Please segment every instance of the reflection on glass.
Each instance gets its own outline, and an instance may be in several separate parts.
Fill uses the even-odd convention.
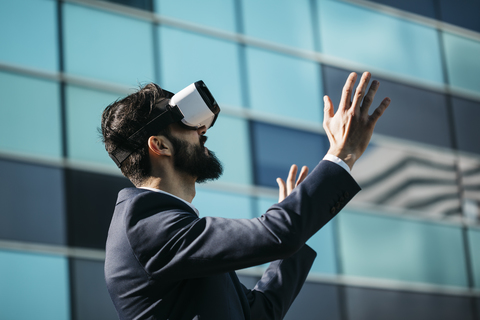
[[[459,156],[459,166],[461,177],[463,196],[463,213],[468,222],[473,222],[480,223],[480,159],[466,156]]]
[[[461,219],[461,207],[457,181],[456,167],[453,156],[442,152],[404,148],[399,148],[376,145],[371,144],[361,158],[355,164],[352,173],[363,190],[354,198],[354,202],[371,204],[389,207],[394,211],[412,214],[437,218],[457,220]]]

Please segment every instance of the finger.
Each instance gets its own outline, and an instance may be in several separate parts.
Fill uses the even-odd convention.
[[[352,72],[347,79],[345,84],[343,88],[341,100],[340,101],[339,110],[348,110],[351,104],[351,99],[354,86],[355,83],[357,78],[357,74],[354,72]]]
[[[279,203],[285,199],[287,195],[286,194],[286,188],[285,183],[282,178],[277,178],[276,181],[279,187]]]
[[[294,164],[293,164],[290,169],[289,174],[287,178],[286,186],[287,190],[287,195],[289,195],[291,193],[295,186],[295,180],[297,173],[298,167]]]
[[[365,92],[371,77],[371,74],[368,72],[364,72],[359,83],[355,92],[355,93],[352,104],[355,109],[355,113],[359,113],[360,111],[360,107],[361,101],[362,101],[365,94]]]
[[[325,95],[324,98],[324,119],[328,119],[333,117],[334,115],[334,109],[333,104],[329,96]]]
[[[374,125],[378,120],[380,117],[384,112],[389,105],[391,101],[391,99],[387,97],[388,98],[385,98],[379,106],[369,118],[371,123]]]
[[[296,183],[295,187],[297,186],[307,177],[309,170],[307,166],[303,166],[300,173]]]
[[[374,80],[370,86],[370,87],[364,99],[361,107],[361,111],[362,115],[368,115],[368,112],[370,107],[372,103],[377,90],[380,84],[378,80]]]

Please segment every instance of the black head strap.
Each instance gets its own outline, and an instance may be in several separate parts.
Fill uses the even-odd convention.
[[[131,154],[141,147],[140,140],[146,135],[151,136],[156,134],[163,128],[164,128],[170,124],[180,121],[184,117],[178,106],[171,107],[169,104],[170,99],[164,99],[156,105],[156,109],[165,110],[151,120],[144,126],[138,130],[128,138],[126,142],[108,154],[120,169],[122,162],[126,160]]]

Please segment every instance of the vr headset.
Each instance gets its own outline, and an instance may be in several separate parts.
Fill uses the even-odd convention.
[[[178,122],[183,126],[190,129],[195,130],[204,126],[208,129],[213,126],[218,116],[220,109],[217,103],[203,81],[197,81],[175,94],[162,90],[171,98],[165,98],[155,105],[157,115],[146,124],[129,137],[125,143],[108,154],[120,169],[122,162],[126,160],[130,155],[142,146],[141,141],[146,135],[150,136],[155,135],[163,128],[172,123]]]

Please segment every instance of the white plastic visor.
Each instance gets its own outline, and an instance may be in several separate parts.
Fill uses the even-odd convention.
[[[205,126],[207,129],[213,126],[220,111],[220,108],[203,81],[197,81],[174,95],[170,100],[169,104],[172,106],[178,106],[184,117],[181,121],[184,125],[190,128],[195,129]]]

